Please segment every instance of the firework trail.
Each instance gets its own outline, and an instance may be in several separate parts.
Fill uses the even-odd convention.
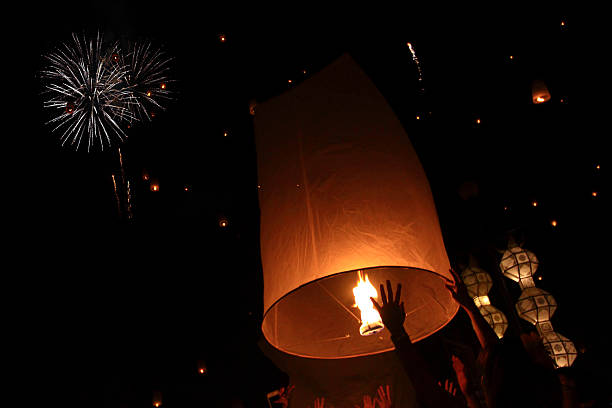
[[[150,120],[152,109],[164,109],[158,100],[171,100],[171,95],[168,89],[169,80],[168,75],[170,58],[166,58],[163,52],[152,47],[150,43],[132,45],[124,56],[117,42],[104,46],[102,35],[98,33],[95,39],[79,38],[76,34],[72,34],[72,42],[63,43],[58,49],[43,56],[48,64],[40,73],[43,80],[43,94],[49,95],[42,105],[53,112],[53,117],[46,123],[54,125],[53,131],[62,132],[60,138],[63,147],[67,143],[77,150],[83,144],[87,144],[87,150],[99,145],[102,151],[113,144],[124,142],[127,136],[122,126],[146,118]]]
[[[418,73],[418,77],[419,83],[423,84],[422,83],[423,79],[423,75],[421,67],[420,62],[412,45],[410,42],[407,42],[407,45],[411,53],[413,61],[415,62],[417,69]]]

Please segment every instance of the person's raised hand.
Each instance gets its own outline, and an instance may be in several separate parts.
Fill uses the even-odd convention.
[[[372,397],[368,395],[364,395],[363,398],[363,408],[375,408],[375,401]],[[355,405],[355,408],[362,408],[357,405]]]
[[[470,308],[475,306],[473,299],[468,293],[467,288],[465,284],[457,272],[450,268],[450,272],[453,277],[453,281],[445,277],[445,286],[450,292],[452,297],[458,302],[461,307],[466,308]]]
[[[384,324],[391,333],[391,335],[397,335],[403,331],[403,325],[406,315],[404,308],[404,303],[400,302],[401,296],[401,284],[398,283],[396,292],[394,298],[391,283],[388,279],[386,282],[387,292],[385,292],[385,288],[383,284],[380,284],[381,305],[374,298],[370,298],[374,306],[381,316]]]
[[[295,387],[294,385],[290,385],[287,387],[282,387],[279,391],[279,398],[277,399],[277,403],[281,405],[283,408],[287,408],[289,404],[289,397],[291,393]]]
[[[382,385],[377,388],[378,395],[375,399],[380,408],[392,408],[392,402],[390,392],[390,388],[387,384],[385,388]]]
[[[456,396],[456,392],[457,392],[456,388],[453,382],[447,379],[444,381],[444,385],[443,386],[441,382],[438,382],[438,385],[441,387],[452,396]]]
[[[316,398],[314,402],[314,408],[324,408],[324,406],[325,398],[323,397],[319,398]]]

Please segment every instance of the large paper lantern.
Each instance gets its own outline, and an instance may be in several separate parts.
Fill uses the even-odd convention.
[[[412,340],[419,341],[445,326],[457,312],[458,306],[445,287],[443,277],[452,278],[433,199],[426,175],[402,125],[376,87],[350,56],[344,55],[324,69],[290,90],[257,106],[254,122],[257,150],[260,215],[260,238],[264,285],[264,315],[262,330],[268,342],[280,350],[297,356],[319,358],[340,358],[362,356],[394,349],[387,330],[360,330],[362,314],[357,306],[353,290],[359,281],[359,271],[366,275],[375,289],[387,279],[403,285],[402,296],[407,314],[405,327]]]
[[[557,368],[564,367],[568,367],[572,365],[577,355],[577,351],[573,343],[567,337],[555,332],[549,332],[542,335],[543,344],[546,349],[553,360],[554,363]]]
[[[522,289],[523,288],[535,286],[533,280],[533,276],[535,273],[539,264],[538,260],[533,253],[518,246],[510,246],[503,254],[500,264],[500,268],[505,276],[519,283]]]
[[[523,290],[516,304],[516,309],[519,316],[533,324],[549,321],[556,310],[557,304],[553,296],[547,292],[537,287],[530,287]]]

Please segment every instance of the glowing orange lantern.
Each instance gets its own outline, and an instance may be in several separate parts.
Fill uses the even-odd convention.
[[[154,391],[153,394],[153,400],[152,402],[154,407],[158,408],[159,407],[162,405],[162,393],[159,391]]]
[[[224,228],[228,227],[229,223],[228,219],[224,217],[221,217],[218,222],[218,225],[222,228]]]
[[[202,375],[206,374],[208,370],[206,364],[204,360],[198,360],[197,365],[198,369],[198,373]]]
[[[532,84],[532,102],[535,104],[539,104],[547,102],[551,99],[551,95],[546,85],[543,81],[539,80],[535,80]]]
[[[360,309],[353,307],[356,302],[354,289],[361,270],[375,289],[387,280],[402,284],[402,297],[407,315],[405,328],[413,342],[423,339],[445,326],[457,312],[458,306],[444,285],[443,276],[452,279],[432,195],[425,173],[403,126],[376,87],[350,56],[344,55],[330,65],[284,93],[258,105],[254,120],[258,165],[258,184],[266,187],[258,190],[261,215],[260,239],[264,286],[264,315],[262,330],[268,343],[280,350],[293,355],[316,358],[338,358],[362,356],[389,351],[394,347],[386,330],[367,336]]]
[[[158,192],[160,187],[159,188],[159,183],[155,180],[156,181],[152,181],[150,185],[150,190],[154,192]]]

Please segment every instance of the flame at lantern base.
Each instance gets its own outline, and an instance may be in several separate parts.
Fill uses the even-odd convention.
[[[364,322],[360,327],[359,331],[362,336],[368,336],[376,333],[380,331],[384,328],[384,324],[380,321],[376,321],[374,322]]]

